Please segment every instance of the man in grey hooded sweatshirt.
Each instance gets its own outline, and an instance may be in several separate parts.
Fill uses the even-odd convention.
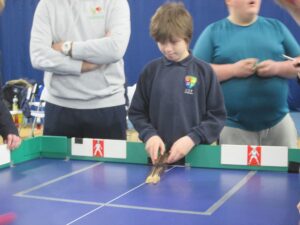
[[[130,12],[127,0],[41,0],[36,9],[31,33],[30,48],[30,56],[33,67],[44,71],[44,88],[42,98],[46,101],[44,129],[44,135],[54,135],[72,137],[82,137],[116,139],[126,139],[126,122],[125,99],[125,78],[123,57],[129,42],[130,32]]]

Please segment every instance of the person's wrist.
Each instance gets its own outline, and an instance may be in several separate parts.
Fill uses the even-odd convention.
[[[72,56],[72,48],[73,42],[69,41],[65,41],[67,42],[63,42],[62,47],[62,53],[67,56]]]

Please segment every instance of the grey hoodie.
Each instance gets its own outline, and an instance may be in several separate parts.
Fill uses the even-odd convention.
[[[123,58],[129,41],[130,33],[130,12],[127,0],[41,0],[36,9],[31,33],[30,50],[30,56],[33,67],[45,71],[44,78],[45,87],[42,98],[47,101],[54,104],[70,108],[83,109],[90,109],[108,107],[125,104],[124,91],[125,75]],[[51,48],[52,44],[60,41],[72,41],[72,57],[63,54]],[[98,69],[85,73],[81,73],[82,62],[85,61],[99,65]]]

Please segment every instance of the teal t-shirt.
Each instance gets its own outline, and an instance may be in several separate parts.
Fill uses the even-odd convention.
[[[193,50],[194,55],[199,58],[210,63],[217,64],[223,64],[234,63],[240,60],[248,58],[256,58],[261,61],[270,59],[276,61],[284,61],[283,54],[293,57],[300,55],[300,49],[298,43],[287,28],[279,20],[261,17],[258,17],[255,23],[248,26],[241,26],[233,24],[226,18],[209,25],[203,32],[198,39]],[[226,126],[235,127],[250,131],[258,131],[269,128],[277,124],[289,111],[287,102],[288,92],[288,83],[286,79],[275,76],[267,78],[260,77],[255,74],[247,78],[234,78],[221,82],[227,113],[227,117]]]

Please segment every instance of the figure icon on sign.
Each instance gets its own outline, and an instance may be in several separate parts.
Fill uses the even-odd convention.
[[[254,147],[248,146],[248,165],[260,165],[260,156],[261,148],[260,146]]]
[[[94,140],[93,151],[93,156],[99,157],[103,157],[104,156],[103,149],[104,151],[103,147],[103,143],[101,143],[101,140]]]

